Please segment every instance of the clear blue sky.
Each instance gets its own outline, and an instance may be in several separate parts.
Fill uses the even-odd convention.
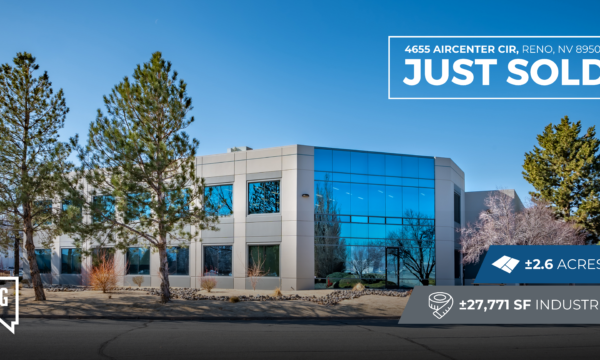
[[[387,99],[387,43],[389,35],[600,35],[598,17],[600,1],[476,1],[472,2],[426,1],[172,1],[55,1],[3,2],[0,14],[0,63],[8,63],[19,50],[34,53],[43,70],[47,70],[55,87],[64,89],[70,111],[62,137],[66,138],[78,133],[85,142],[89,125],[102,105],[102,96],[124,77],[132,74],[135,65],[148,60],[152,52],[160,50],[188,84],[197,123],[188,131],[201,142],[199,154],[221,153],[231,146],[248,146],[259,148],[297,144],[450,157],[465,171],[468,191],[515,188],[523,199],[532,188],[521,176],[524,153],[532,149],[538,135],[548,123],[557,123],[564,114],[588,127],[599,124],[599,101],[403,101]]]

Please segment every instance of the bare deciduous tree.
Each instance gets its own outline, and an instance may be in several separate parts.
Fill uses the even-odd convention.
[[[436,265],[435,250],[435,228],[433,224],[433,220],[421,213],[410,210],[404,212],[404,217],[408,219],[407,225],[403,226],[401,231],[392,231],[387,234],[388,242],[398,247],[398,252],[390,254],[398,256],[398,261],[402,261],[404,268],[417,278],[422,285],[428,286],[430,282],[430,277],[434,270]]]
[[[318,184],[315,190],[315,195],[316,199],[315,208],[316,219],[314,236],[315,240],[315,276],[321,278],[325,278],[330,274],[342,270],[347,253],[345,238],[341,237],[341,227],[339,217],[339,209],[333,198],[331,182],[326,185]],[[328,179],[328,174],[325,178]]]
[[[488,250],[490,245],[585,245],[586,231],[574,223],[556,218],[552,209],[548,203],[539,200],[535,200],[523,210],[519,212],[514,211],[512,203],[513,199],[504,193],[497,191],[490,194],[485,201],[488,210],[482,211],[476,224],[469,224],[461,230],[461,244],[463,256],[463,262],[467,264],[477,262],[482,254]]]

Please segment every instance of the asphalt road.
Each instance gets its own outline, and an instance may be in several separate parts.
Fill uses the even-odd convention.
[[[4,359],[214,359],[311,359],[487,359],[600,359],[600,326],[399,326],[396,321],[371,320],[357,321],[168,321],[63,320],[22,319],[15,336],[0,327],[0,357]]]

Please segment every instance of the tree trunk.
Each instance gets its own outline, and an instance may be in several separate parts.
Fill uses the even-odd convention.
[[[20,237],[19,233],[15,231],[14,233],[13,233],[15,237],[14,240],[14,272],[15,276],[19,277],[20,263]]]
[[[161,303],[166,303],[170,301],[170,285],[168,275],[168,263],[167,256],[166,245],[162,244],[159,247],[159,257],[160,261],[159,272],[159,276],[161,280]]]
[[[30,269],[30,273],[35,295],[35,301],[45,301],[46,299],[40,273],[37,262],[35,251],[35,246],[33,242],[33,231],[32,224],[30,223],[26,224],[26,228],[25,233],[26,237],[25,248],[27,252],[27,258],[29,265]]]
[[[429,279],[423,279],[425,280],[421,280],[422,285],[425,286],[429,286]]]

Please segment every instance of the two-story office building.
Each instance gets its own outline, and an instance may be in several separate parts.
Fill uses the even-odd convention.
[[[282,147],[254,150],[243,148],[221,154],[197,157],[197,172],[212,190],[207,201],[219,201],[221,220],[218,231],[202,231],[202,241],[186,244],[170,244],[169,263],[171,285],[177,287],[200,287],[201,276],[216,276],[220,288],[250,289],[248,270],[255,263],[263,270],[257,288],[271,289],[279,286],[282,290],[324,288],[347,288],[359,281],[372,288],[400,288],[424,285],[453,285],[463,283],[457,229],[464,225],[465,175],[450,158],[395,154],[292,145]],[[38,262],[45,282],[57,284],[84,284],[86,271],[92,264],[92,259],[81,257],[68,236],[55,238],[53,249],[38,249]],[[158,254],[142,244],[125,252],[116,252],[116,261],[127,265],[122,284],[131,286],[133,277],[143,276],[143,286],[158,286]]]

